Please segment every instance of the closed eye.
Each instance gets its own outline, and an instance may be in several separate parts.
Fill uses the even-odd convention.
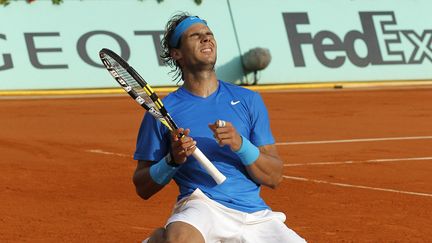
[[[207,31],[209,32],[204,32],[206,33],[202,34],[198,32],[191,33],[189,36],[189,38],[196,39],[201,38],[201,35],[206,36],[211,36],[209,37],[214,38],[214,34],[210,31]]]

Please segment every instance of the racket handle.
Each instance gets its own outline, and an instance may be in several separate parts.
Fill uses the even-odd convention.
[[[219,184],[223,183],[226,179],[226,178],[208,159],[201,151],[197,146],[196,148],[192,155],[194,155],[193,156],[209,174],[216,182],[218,184]]]

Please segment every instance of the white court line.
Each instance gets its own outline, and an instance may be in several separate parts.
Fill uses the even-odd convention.
[[[340,143],[344,143],[363,142],[382,141],[403,140],[419,140],[432,139],[432,136],[414,136],[412,137],[397,137],[379,138],[375,138],[355,139],[333,140],[314,141],[310,141],[288,142],[279,142],[275,144],[279,146],[286,145],[294,145],[315,144],[321,144]]]
[[[423,193],[407,191],[398,190],[394,189],[382,188],[365,186],[361,185],[357,185],[342,183],[338,183],[321,180],[311,179],[301,177],[297,177],[289,176],[284,175],[283,177],[287,179],[301,181],[311,182],[315,183],[326,184],[343,187],[354,188],[364,189],[378,191],[390,192],[404,194],[420,196],[428,197],[432,197],[432,194],[427,193]]]
[[[432,160],[432,157],[417,157],[415,158],[404,158],[384,159],[373,159],[361,161],[348,161],[328,162],[320,162],[302,163],[288,164],[284,164],[285,167],[306,166],[323,165],[330,165],[351,164],[372,163],[398,162],[399,161],[413,161],[428,160]]]
[[[113,155],[121,157],[125,157],[134,158],[132,157],[134,156],[120,153],[117,153],[105,151],[98,149],[89,149],[91,150],[86,150],[86,152],[101,154],[109,155]]]
[[[361,161],[346,161],[324,162],[317,162],[305,163],[285,164],[282,166],[286,167],[307,166],[326,165],[330,165],[351,164],[372,163],[398,162],[399,161],[413,161],[428,160],[432,160],[432,157],[417,157],[415,158],[400,158],[378,159],[373,159]],[[131,155],[119,153],[105,151],[100,149],[91,149],[85,151],[87,152],[101,154],[109,155],[113,155],[121,157],[133,158],[133,156]]]
[[[145,227],[135,226],[129,226],[133,229],[140,230],[153,231],[156,229],[154,228]]]

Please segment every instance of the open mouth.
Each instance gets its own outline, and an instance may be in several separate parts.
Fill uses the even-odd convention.
[[[205,53],[211,53],[212,51],[212,49],[210,48],[205,48],[200,50],[202,51],[200,52]]]

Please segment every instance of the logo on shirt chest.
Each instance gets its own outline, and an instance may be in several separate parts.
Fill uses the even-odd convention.
[[[239,104],[241,102],[238,100],[235,101],[233,100],[229,103],[234,106],[235,105]]]

